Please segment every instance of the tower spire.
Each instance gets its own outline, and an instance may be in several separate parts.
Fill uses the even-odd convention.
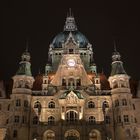
[[[111,76],[118,74],[126,74],[126,73],[123,66],[123,62],[121,61],[121,57],[120,53],[116,50],[116,44],[114,40],[114,51],[112,55],[112,67]]]
[[[117,52],[116,45],[115,39],[114,41],[114,52]]]
[[[72,16],[71,9],[70,7],[69,9],[69,16],[71,17]]]
[[[64,27],[64,31],[76,31],[77,29],[77,28],[74,17],[73,16],[71,10],[71,8],[69,8],[69,14],[67,14],[67,16],[66,21]]]

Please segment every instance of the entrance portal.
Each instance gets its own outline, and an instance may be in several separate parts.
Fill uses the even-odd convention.
[[[65,132],[65,140],[80,140],[80,135],[78,131],[73,129],[71,129]]]

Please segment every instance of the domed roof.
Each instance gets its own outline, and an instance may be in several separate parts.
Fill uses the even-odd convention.
[[[80,48],[84,48],[88,45],[89,41],[88,40],[81,32],[77,31],[71,31],[73,37],[76,43],[78,43]],[[65,43],[70,33],[70,31],[66,31],[59,33],[53,40],[52,45],[56,48],[61,48],[62,46],[63,41]]]

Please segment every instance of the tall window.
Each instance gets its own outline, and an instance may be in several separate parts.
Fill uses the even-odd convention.
[[[21,116],[16,115],[18,116],[15,116],[14,122],[17,123],[19,123],[20,117]]]
[[[38,124],[39,119],[38,116],[34,116],[33,119],[33,123],[34,125]]]
[[[96,122],[96,120],[94,116],[90,116],[89,119],[89,123],[95,124]]]
[[[120,123],[121,123],[121,118],[120,114],[117,118],[117,122]]]
[[[16,101],[16,106],[21,106],[21,101],[22,100],[18,99]]]
[[[14,130],[13,133],[13,138],[16,138],[17,136],[17,130]]]
[[[53,116],[49,116],[51,117],[48,117],[48,124],[54,124],[55,122],[55,118]]]
[[[73,111],[70,111],[66,113],[66,121],[69,122],[75,122],[79,119],[78,118],[77,112]]]
[[[93,101],[89,101],[88,104],[88,108],[95,108],[95,103]]]
[[[127,106],[127,102],[126,99],[122,99],[122,104],[123,106]]]
[[[125,123],[129,122],[129,116],[128,115],[124,115],[124,121]]]
[[[50,103],[49,101],[48,107],[51,108],[55,108],[55,104],[52,100]]]

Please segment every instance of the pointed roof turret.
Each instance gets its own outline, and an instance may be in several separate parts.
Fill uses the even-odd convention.
[[[31,71],[31,67],[30,69],[31,65],[30,61],[31,57],[30,54],[28,50],[28,42],[26,45],[26,49],[23,53],[21,57],[21,63],[20,61],[19,65],[20,63],[19,68],[16,74],[17,75],[23,75],[32,76]]]
[[[69,10],[69,14],[67,16],[66,21],[64,27],[64,31],[76,31],[77,30],[77,26],[76,25],[75,20],[71,12],[71,7]]]
[[[111,76],[119,74],[126,74],[126,73],[123,66],[123,62],[121,61],[121,57],[120,53],[116,50],[116,44],[114,41],[114,51],[112,55],[112,65]]]

